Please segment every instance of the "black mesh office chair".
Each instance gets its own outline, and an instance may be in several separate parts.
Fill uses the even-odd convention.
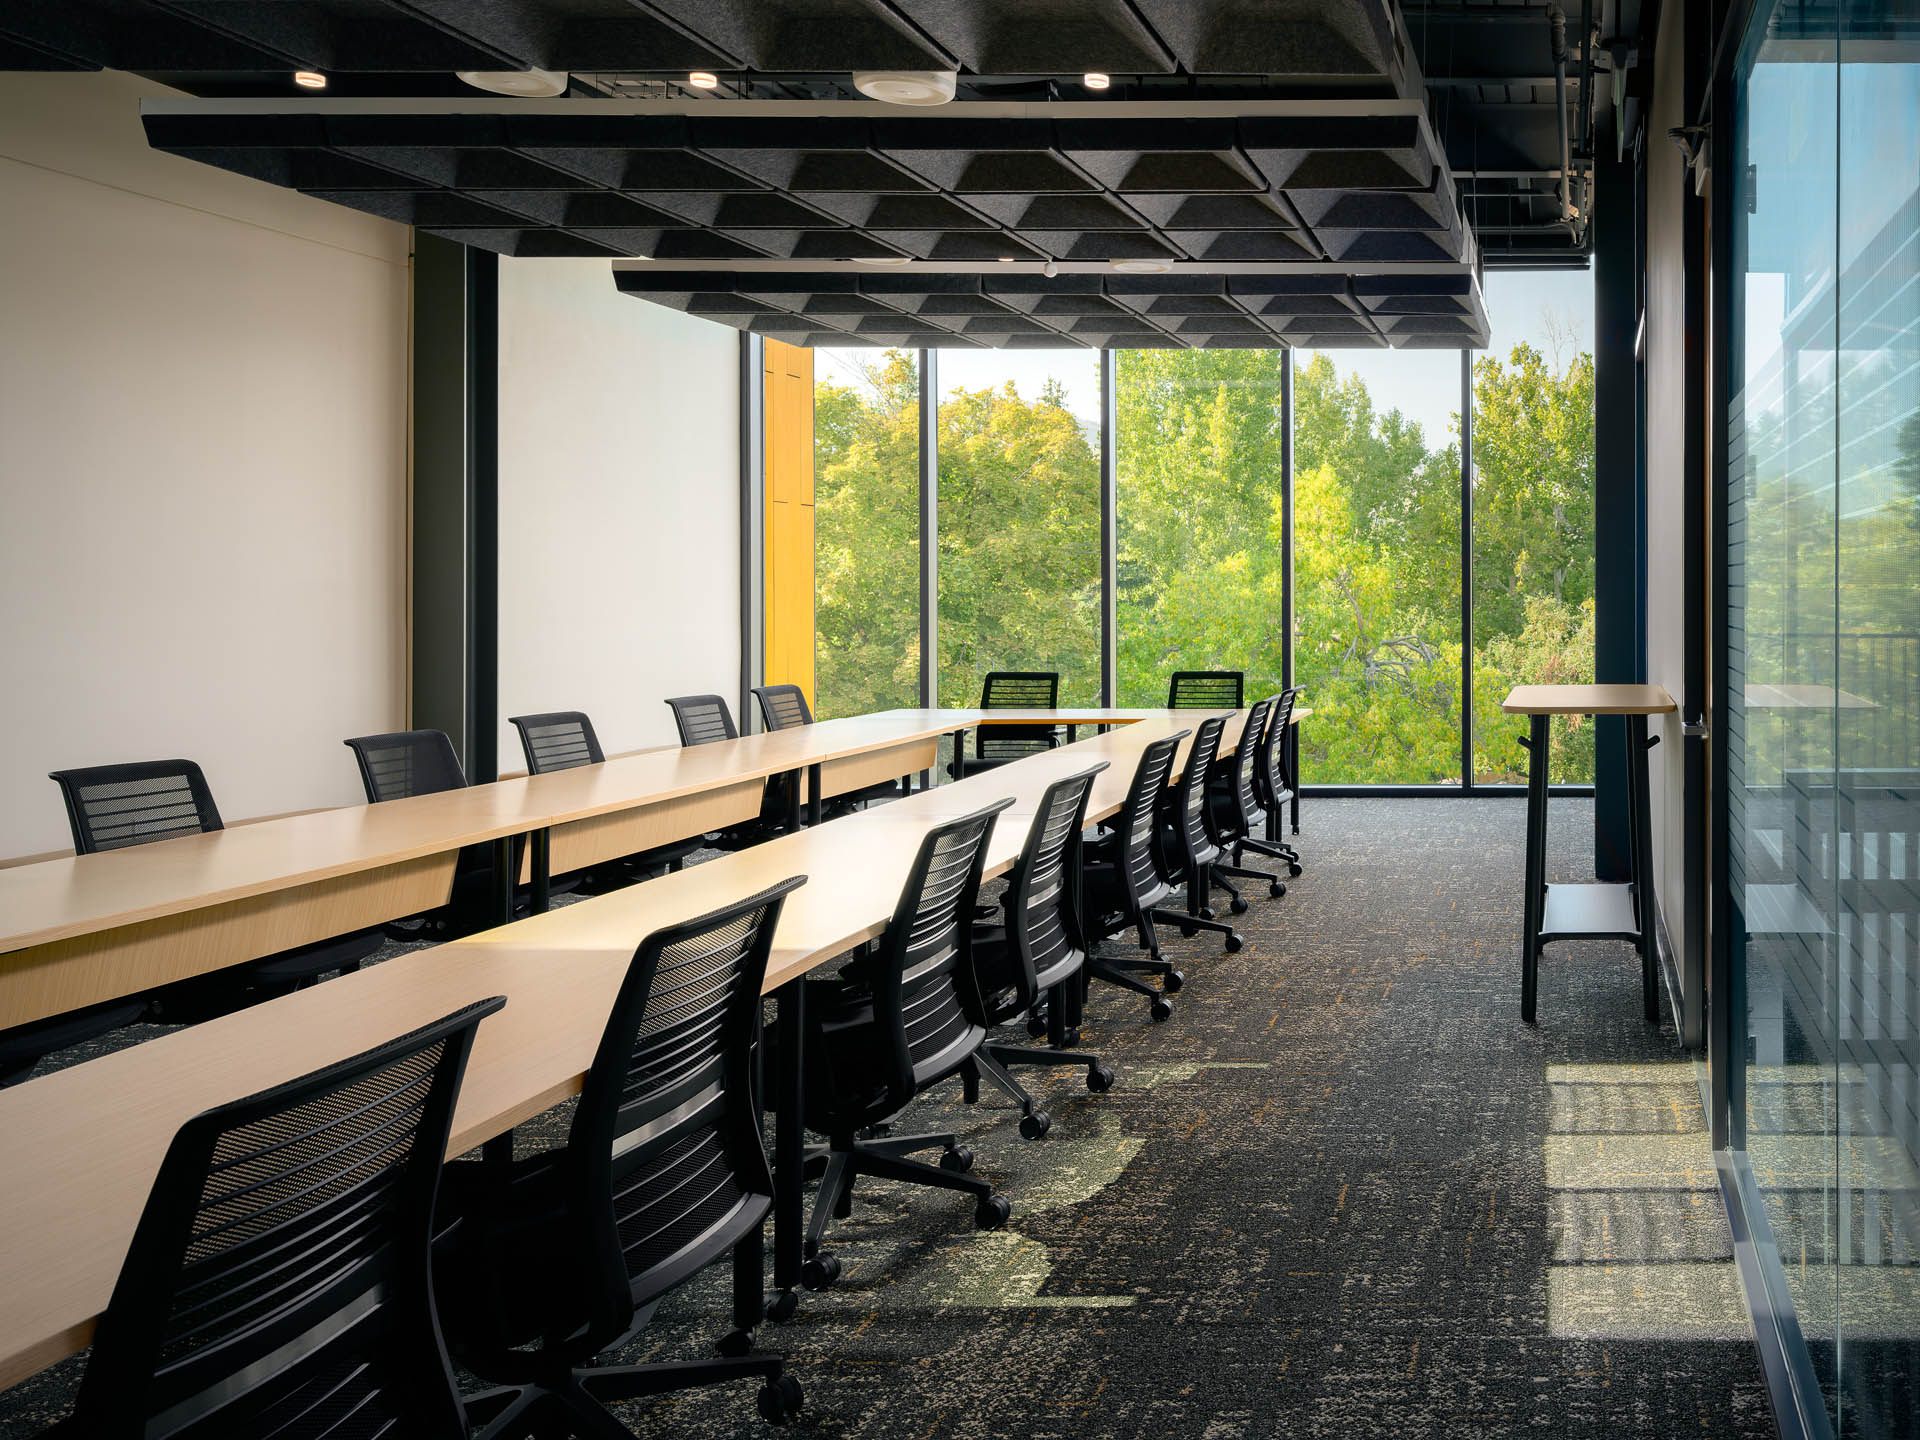
[[[1096,1057],[1067,1049],[1068,987],[1079,988],[1086,950],[1080,911],[1079,880],[1084,816],[1095,779],[1108,766],[1104,762],[1053,783],[1043,795],[1003,900],[1003,924],[974,926],[973,960],[988,1025],[1000,1026],[1032,1011],[1045,998],[1053,1046],[1042,1050],[987,1041],[973,1059],[977,1073],[1017,1101],[1022,1109],[1021,1132],[1028,1139],[1045,1136],[1052,1121],[1008,1070],[1012,1065],[1086,1066],[1088,1089],[1102,1093],[1114,1085],[1114,1070]]]
[[[516,1161],[504,1177],[488,1162],[450,1166],[446,1211],[459,1217],[436,1264],[448,1337],[463,1363],[502,1388],[470,1398],[470,1411],[501,1432],[594,1436],[626,1434],[604,1407],[613,1402],[757,1375],[761,1414],[779,1423],[797,1414],[802,1394],[776,1354],[737,1354],[685,1362],[596,1367],[594,1357],[621,1344],[645,1324],[661,1297],[707,1265],[732,1252],[739,1284],[762,1284],[762,1225],[772,1203],[772,1181],[760,1134],[753,1065],[764,972],[782,902],[806,877],[794,877],[720,910],[655,932],[639,944],[599,1042],[564,1148]]]
[[[1007,1220],[1011,1204],[986,1181],[970,1174],[973,1155],[952,1133],[862,1138],[862,1133],[891,1120],[922,1091],[965,1070],[986,1038],[986,1021],[971,960],[972,918],[995,816],[1014,802],[1008,797],[972,814],[941,823],[925,833],[892,918],[876,946],[847,966],[838,979],[806,982],[807,1033],[804,1108],[808,1130],[827,1136],[826,1166],[804,1243],[803,1285],[818,1290],[839,1277],[839,1261],[819,1248],[831,1218],[849,1215],[856,1178],[862,1175],[961,1191],[975,1196],[975,1225],[992,1229]],[[944,1152],[938,1167],[906,1157],[936,1146]]]
[[[176,759],[71,769],[52,773],[67,808],[76,854],[87,855],[225,828],[200,767],[190,760]],[[352,972],[381,946],[383,935],[377,928],[328,939],[169,985],[153,995],[158,1017],[176,1022],[204,1019],[310,984],[328,974]]]
[[[1164,1022],[1174,1012],[1170,996],[1182,987],[1185,976],[1161,955],[1156,925],[1157,908],[1172,895],[1173,885],[1162,860],[1156,818],[1181,742],[1190,732],[1184,730],[1150,743],[1143,749],[1125,799],[1111,829],[1083,848],[1084,910],[1089,940],[1098,942],[1133,927],[1146,958],[1088,955],[1086,974],[1149,997],[1151,1019]],[[1143,973],[1159,975],[1163,987],[1158,991],[1138,977]]]
[[[1215,716],[1204,720],[1196,731],[1181,778],[1169,786],[1161,807],[1162,845],[1173,875],[1185,883],[1187,898],[1185,914],[1167,912],[1163,917],[1176,923],[1185,937],[1205,928],[1224,935],[1228,953],[1242,949],[1243,939],[1230,925],[1215,918],[1209,903],[1213,869],[1222,854],[1207,825],[1207,797],[1226,718]]]
[[[605,762],[605,757],[590,718],[583,712],[555,712],[509,717],[519,734],[529,775],[541,775]],[[588,866],[569,881],[585,893],[603,893],[660,873],[682,870],[686,857],[703,847],[702,837],[658,846],[617,859]]]
[[[1246,867],[1243,858],[1257,827],[1265,824],[1266,813],[1259,804],[1255,789],[1255,777],[1273,708],[1273,699],[1264,697],[1250,708],[1235,753],[1229,760],[1217,764],[1208,790],[1205,817],[1207,832],[1222,856],[1211,865],[1211,883],[1231,896],[1231,913],[1244,914],[1248,907],[1232,879],[1267,880],[1270,897],[1279,898],[1286,894],[1286,885],[1274,873]]]
[[[957,756],[949,771],[957,779],[1056,747],[1061,743],[1061,727],[1048,725],[995,724],[975,727],[974,754]],[[1055,672],[995,672],[988,673],[983,685],[980,709],[1053,709],[1058,705],[1059,675]]]
[[[813,717],[804,693],[798,685],[783,684],[770,686],[754,687],[751,691],[760,709],[765,729],[770,732],[812,724]],[[900,798],[911,789],[911,778],[903,776],[900,780],[880,782],[826,800],[828,818],[847,813],[863,805]]]
[[[423,729],[349,738],[344,742],[354,755],[368,803],[379,803],[466,788],[468,781],[449,737],[440,730]],[[464,846],[457,858],[449,904],[385,926],[387,935],[402,940],[449,939],[490,927],[495,922],[492,911],[496,889],[492,845]],[[520,845],[513,845],[516,865]]]
[[[1261,809],[1274,820],[1276,834],[1283,807],[1292,800],[1297,782],[1287,771],[1285,758],[1293,714],[1301,691],[1299,687],[1291,687],[1272,697],[1273,705],[1266,734],[1262,738],[1254,773],[1255,795]],[[1291,876],[1298,877],[1303,869],[1297,849],[1290,844],[1260,836],[1251,836],[1244,842],[1246,848],[1286,863]]]
[[[1171,675],[1168,708],[1238,709],[1243,707],[1244,673],[1239,671],[1176,671]]]
[[[308,1076],[200,1114],[180,1127],[165,1155],[95,1337],[72,1417],[53,1433],[92,1440],[205,1440],[243,1435],[305,1440],[398,1435],[464,1440],[467,1432],[458,1391],[436,1328],[428,1279],[432,1212],[457,1092],[478,1023],[506,1003],[497,996]]]
[[[718,849],[735,851],[759,844],[791,827],[793,808],[792,780],[786,775],[769,776],[763,787],[761,810],[758,818],[706,836],[706,843]],[[726,700],[719,695],[707,694],[667,698],[684,748],[736,739],[740,737]]]

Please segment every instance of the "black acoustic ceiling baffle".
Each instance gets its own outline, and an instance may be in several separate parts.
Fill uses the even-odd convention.
[[[952,104],[922,115],[874,105],[564,101],[335,102],[152,101],[144,112],[152,145],[505,255],[647,259],[654,273],[624,278],[627,289],[762,333],[829,335],[833,343],[1033,345],[1481,344],[1486,322],[1472,277],[1474,249],[1419,101],[1245,103],[1222,115],[1209,106],[1133,103],[1120,106]],[[998,265],[1167,266],[1167,275],[965,276],[967,268]],[[929,284],[950,269],[964,272],[958,289]]]

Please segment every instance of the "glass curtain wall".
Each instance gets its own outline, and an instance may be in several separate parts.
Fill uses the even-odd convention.
[[[1461,363],[1459,350],[1302,351],[1294,354],[1295,680],[1304,690],[1303,702],[1339,720],[1302,727],[1302,775],[1317,784],[1460,783],[1463,715],[1460,547],[1460,453]]]
[[[1116,353],[1116,704],[1151,708],[1167,704],[1170,674],[1180,669],[1245,671],[1250,700],[1282,689],[1286,647],[1283,614],[1283,513],[1286,351],[1262,350],[1136,350]]]
[[[1474,783],[1525,784],[1528,758],[1519,742],[1526,728],[1498,708],[1515,684],[1592,683],[1595,672],[1594,418],[1593,279],[1590,271],[1506,271],[1487,274],[1483,290],[1491,324],[1490,347],[1472,357],[1472,635],[1474,650]],[[1594,721],[1574,715],[1553,721],[1550,775],[1555,783],[1591,784],[1594,779]]]
[[[1841,1437],[1911,1436],[1920,1425],[1920,878],[1920,300],[1920,86],[1920,32],[1895,26],[1888,10],[1850,3],[1818,8],[1761,0],[1737,64],[1727,485],[1728,673],[1719,731],[1727,737],[1733,1036],[1727,1119],[1736,1175],[1755,1227],[1774,1307],[1793,1313],[1828,1421]]]
[[[919,376],[914,351],[860,349],[817,349],[815,353],[814,455],[815,553],[815,711],[822,719],[919,704]]]
[[[1099,700],[1101,624],[1100,507],[1100,352],[1090,350],[943,350],[938,353],[938,697],[942,706],[977,705],[985,676],[995,670],[1057,671],[1062,704],[1091,705]]]

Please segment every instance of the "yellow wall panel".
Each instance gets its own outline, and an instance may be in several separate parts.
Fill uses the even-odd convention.
[[[798,683],[812,704],[814,687],[814,577],[813,356],[811,350],[768,339],[763,342],[765,521],[764,549],[765,643],[763,666],[766,683]]]

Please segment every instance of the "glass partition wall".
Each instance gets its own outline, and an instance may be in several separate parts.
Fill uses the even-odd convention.
[[[1498,702],[1515,682],[1590,679],[1593,671],[1592,287],[1584,271],[1487,277],[1496,348],[1481,357],[1457,350],[980,350],[816,352],[818,707],[827,716],[917,703],[921,692],[919,508],[924,439],[935,454],[934,693],[944,706],[975,705],[992,669],[1059,671],[1063,704],[1165,705],[1170,674],[1183,668],[1244,670],[1250,696],[1300,684],[1305,703],[1341,720],[1302,731],[1302,778],[1311,785],[1475,786],[1523,781],[1516,725],[1498,722]],[[1592,740],[1569,727],[1556,742],[1555,782],[1591,782]],[[1471,455],[1473,595],[1463,608],[1463,447]],[[1114,535],[1110,593],[1103,584],[1102,524]],[[1112,647],[1111,693],[1103,693],[1103,648]],[[1473,423],[1463,445],[1461,410],[1470,399]],[[922,407],[933,407],[933,436],[922,436]]]
[[[1716,730],[1725,735],[1731,1045],[1724,1103],[1729,1155],[1768,1294],[1755,1308],[1784,1316],[1803,1406],[1839,1437],[1911,1436],[1920,1420],[1920,579],[1920,137],[1889,117],[1920,114],[1920,40],[1861,3],[1814,8],[1762,0],[1733,69],[1735,130],[1729,406],[1724,500],[1727,522],[1726,671]]]

